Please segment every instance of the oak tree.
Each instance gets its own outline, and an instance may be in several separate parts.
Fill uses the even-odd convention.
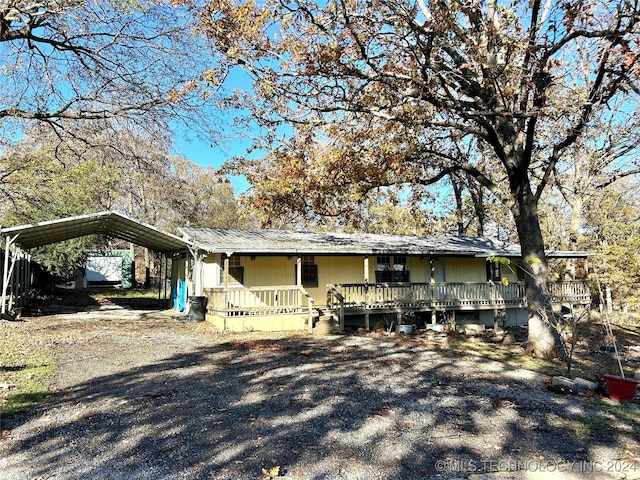
[[[200,27],[218,51],[226,54],[229,65],[241,66],[253,76],[255,96],[244,105],[252,110],[252,121],[264,129],[268,152],[261,166],[270,173],[256,177],[273,183],[277,179],[313,181],[303,205],[336,208],[342,198],[353,200],[379,184],[428,185],[452,173],[463,172],[493,194],[509,209],[517,230],[523,256],[530,315],[528,337],[537,355],[552,356],[559,350],[547,288],[548,268],[538,214],[539,202],[561,162],[572,162],[567,150],[588,133],[594,146],[601,142],[600,132],[588,129],[596,117],[607,117],[612,125],[625,122],[637,112],[640,5],[635,1],[573,0],[563,2],[478,0],[446,2],[439,0],[339,0],[334,2],[213,0],[202,11]],[[337,145],[342,155],[328,167],[318,166],[319,157],[312,151],[322,144]],[[237,162],[236,171],[256,176],[257,164]],[[601,166],[613,176],[615,170],[636,167],[615,161]],[[628,133],[637,139],[638,130]]]

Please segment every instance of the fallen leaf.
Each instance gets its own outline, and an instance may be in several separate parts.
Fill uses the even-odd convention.
[[[270,480],[271,478],[279,476],[280,470],[280,466],[274,466],[267,470],[264,468],[262,468],[262,472],[264,480]]]

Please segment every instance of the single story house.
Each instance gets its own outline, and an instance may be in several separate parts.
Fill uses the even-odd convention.
[[[482,238],[446,236],[417,236],[296,232],[268,230],[250,231],[186,227],[179,229],[179,235],[170,234],[116,212],[106,211],[0,229],[2,286],[1,313],[11,312],[13,307],[27,305],[32,282],[28,250],[44,245],[92,234],[99,234],[137,244],[159,253],[165,259],[164,280],[160,282],[158,297],[166,300],[169,275],[174,306],[179,312],[190,306],[189,298],[206,303],[206,317],[221,329],[237,331],[256,330],[305,330],[316,333],[342,330],[347,326],[372,327],[381,321],[385,323],[406,321],[429,324],[443,320],[493,325],[497,320],[523,326],[527,321],[524,282],[517,265],[520,260],[520,247]],[[573,305],[589,305],[591,298],[586,281],[574,280],[549,284],[554,302]],[[587,259],[588,252],[547,251],[548,258]],[[492,257],[505,257],[511,260],[510,266],[486,261]]]
[[[380,321],[388,325],[392,322],[433,323],[444,321],[480,323],[493,326],[497,320],[513,325],[526,325],[527,319],[524,279],[517,266],[521,256],[519,245],[507,245],[490,239],[459,236],[409,236],[405,235],[326,233],[267,230],[250,231],[215,228],[182,227],[178,229],[184,241],[191,245],[189,253],[173,259],[173,279],[186,278],[186,291],[206,302],[207,319],[221,329],[235,331],[261,330],[307,330],[311,332],[342,331],[346,326],[370,328]],[[554,301],[574,305],[588,305],[591,300],[588,286],[585,281],[574,280],[549,284]],[[587,259],[588,252],[562,251],[547,251],[548,258]],[[493,257],[510,258],[510,265],[489,261]]]

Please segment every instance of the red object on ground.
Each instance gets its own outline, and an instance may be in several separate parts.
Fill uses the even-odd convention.
[[[628,402],[634,399],[637,386],[640,382],[640,380],[633,378],[623,378],[619,376],[611,375],[605,375],[609,396],[614,399],[621,402]]]

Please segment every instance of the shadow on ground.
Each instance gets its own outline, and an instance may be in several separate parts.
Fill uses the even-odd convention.
[[[261,479],[261,470],[279,466],[281,476],[316,480],[337,478],[422,479],[439,475],[459,478],[471,473],[551,462],[555,465],[598,460],[599,450],[639,443],[640,419],[631,419],[622,431],[613,416],[604,414],[587,399],[553,395],[534,381],[495,363],[471,357],[444,357],[416,346],[415,342],[365,337],[345,336],[332,338],[232,339],[79,384],[60,393],[43,409],[6,419],[4,428],[14,431],[1,449],[0,471],[15,472],[15,478],[198,478]]]

